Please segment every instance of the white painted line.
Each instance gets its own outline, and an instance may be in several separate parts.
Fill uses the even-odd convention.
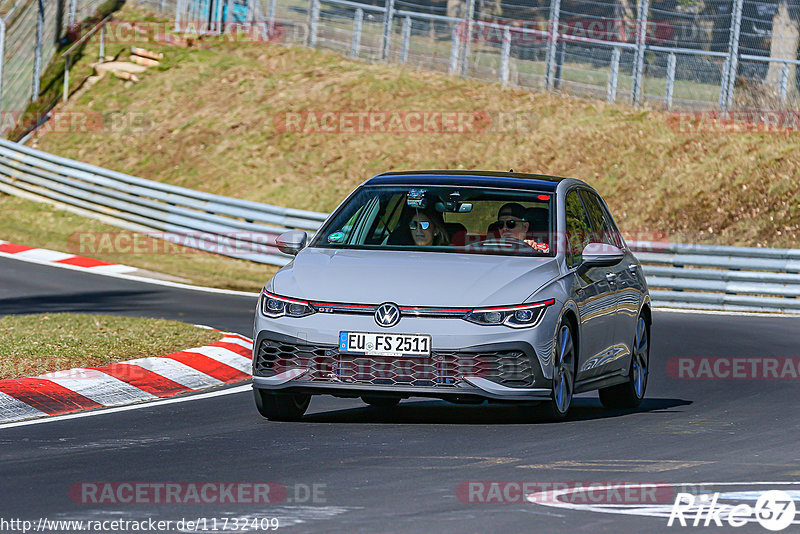
[[[181,352],[202,354],[219,362],[228,365],[250,375],[252,365],[251,360],[227,349],[220,347],[215,347],[208,346],[189,349]]]
[[[121,363],[137,365],[191,389],[195,390],[215,386],[219,386],[224,384],[223,382],[180,362],[169,358],[159,357],[150,357],[126,361]]]
[[[673,313],[711,315],[725,315],[738,316],[757,317],[772,318],[779,317],[800,319],[800,314],[790,314],[774,312],[751,312],[727,310],[713,310],[691,309],[683,309],[679,308],[654,306],[653,311]]]
[[[17,256],[20,254],[13,254],[0,252],[0,257],[5,257],[12,259],[54,267],[113,278],[129,280],[154,285],[212,293],[252,297],[258,297],[261,293],[252,293],[248,292],[207,287],[160,280],[138,276],[119,273],[104,272],[66,264],[46,262]]]
[[[36,377],[49,380],[59,385],[86,397],[104,406],[116,406],[133,402],[156,399],[157,397],[109,375],[93,369],[76,368],[64,371],[60,371]]]
[[[47,414],[39,410],[34,408],[23,402],[0,391],[0,420],[27,418],[47,416]]]
[[[86,268],[94,272],[115,273],[125,273],[132,272],[138,270],[137,268],[125,265],[117,264],[110,265],[101,265],[89,267]]]
[[[251,384],[247,384],[227,389],[175,398],[167,399],[160,399],[150,402],[136,404],[105,409],[101,409],[83,412],[10,423],[0,424],[0,430],[4,429],[31,425],[52,423],[67,420],[104,415],[109,414],[147,408],[156,408],[163,405],[195,401],[200,400],[239,393],[252,390]]]
[[[24,251],[15,254],[16,257],[33,259],[48,262],[53,262],[75,257],[75,255],[46,249],[35,248],[33,249]]]
[[[611,514],[646,516],[657,518],[664,518],[669,517],[674,506],[674,502],[658,503],[618,503],[610,504],[586,503],[584,499],[579,502],[571,502],[558,498],[587,490],[589,486],[578,486],[565,489],[551,489],[541,492],[526,494],[525,498],[528,502],[542,506],[564,509]],[[660,487],[670,489],[681,487],[722,486],[792,486],[800,485],[798,481],[767,482],[763,481],[753,482],[710,482],[692,483],[688,482],[678,483],[636,483],[614,484],[603,486],[591,485],[591,491],[598,492],[605,490],[615,490],[624,494],[627,489],[648,488]],[[758,521],[751,517],[741,517],[751,523]],[[796,519],[792,524],[800,524]]]

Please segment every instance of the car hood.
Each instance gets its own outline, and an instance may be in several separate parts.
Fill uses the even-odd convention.
[[[423,252],[364,250],[340,250],[308,248],[300,252],[293,261],[275,275],[270,288],[277,294],[306,300],[349,303],[377,304],[394,301],[397,305],[470,307],[517,304],[521,303],[541,286],[560,274],[555,258],[514,257],[510,256]]]

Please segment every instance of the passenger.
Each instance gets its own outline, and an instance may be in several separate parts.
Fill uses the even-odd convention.
[[[434,211],[426,210],[424,211],[417,211],[412,218],[409,224],[413,239],[417,246],[439,246],[448,245],[450,242],[444,227],[444,223],[441,214]]]

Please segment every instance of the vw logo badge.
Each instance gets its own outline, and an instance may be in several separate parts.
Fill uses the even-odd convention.
[[[400,319],[400,310],[395,304],[389,303],[384,303],[376,310],[374,318],[376,323],[380,326],[385,327],[391,327],[398,323]]]

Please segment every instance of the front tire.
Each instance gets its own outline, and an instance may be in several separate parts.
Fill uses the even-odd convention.
[[[257,409],[262,416],[272,421],[296,421],[300,420],[306,411],[309,405],[311,396],[306,394],[271,393],[258,389],[254,389],[254,396]]]
[[[575,366],[576,359],[574,339],[572,329],[568,321],[562,319],[556,339],[557,344],[554,358],[551,400],[547,401],[542,408],[543,414],[548,420],[557,421],[565,418],[569,410],[574,392]]]
[[[635,408],[640,405],[644,397],[647,383],[649,364],[649,329],[644,316],[639,316],[631,356],[631,362],[629,370],[629,381],[625,383],[599,390],[600,401],[606,408]]]

